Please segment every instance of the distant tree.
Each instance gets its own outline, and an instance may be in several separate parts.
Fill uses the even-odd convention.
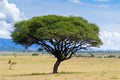
[[[16,57],[16,53],[13,53],[14,57]]]
[[[34,17],[31,19],[23,21],[17,22],[14,26],[15,29],[14,30],[11,35],[12,38],[15,43],[23,45],[27,48],[33,44],[37,44],[49,53],[53,55],[57,58],[55,65],[54,63],[53,73],[57,73],[58,71],[58,67],[62,61],[70,59],[74,53],[78,51],[78,50],[85,49],[88,47],[98,47],[103,44],[99,37],[99,29],[97,25],[93,23],[90,23],[82,17],[70,16],[68,17],[64,16],[52,15],[48,15],[46,16],[42,16]]]

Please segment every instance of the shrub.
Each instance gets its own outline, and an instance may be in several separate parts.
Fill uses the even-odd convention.
[[[98,56],[97,58],[102,58],[102,56]]]
[[[36,53],[33,53],[32,56],[38,56],[40,54]]]
[[[117,57],[120,58],[120,56]]]
[[[95,57],[95,55],[93,54],[91,54],[90,57]]]
[[[113,55],[109,55],[109,56],[106,57],[108,58],[115,58],[117,56]]]

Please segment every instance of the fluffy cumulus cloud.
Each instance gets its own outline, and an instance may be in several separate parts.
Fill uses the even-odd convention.
[[[7,0],[0,0],[0,38],[10,38],[10,34],[13,29],[13,24],[18,21],[23,20],[25,18],[23,14],[23,12],[22,14],[18,8],[17,8],[15,4],[10,3],[9,4]]]
[[[119,50],[120,48],[120,32],[113,32],[103,31],[102,33],[101,31],[101,36],[100,36],[103,42],[103,46],[101,46],[102,49],[106,49]]]

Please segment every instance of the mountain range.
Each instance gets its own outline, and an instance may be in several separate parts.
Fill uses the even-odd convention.
[[[0,38],[0,51],[25,51],[26,49],[25,48],[24,46],[15,44],[12,39],[10,39]],[[27,51],[38,51],[36,50],[40,47],[36,45],[34,45],[30,47],[27,49]]]
[[[0,51],[14,51],[12,52],[16,51],[14,52],[25,51],[37,51],[39,47],[38,45],[33,45],[26,50],[24,46],[15,44],[12,39],[10,39],[0,38]],[[115,51],[115,50],[107,49],[108,50],[104,49],[92,48],[90,48],[90,51]],[[116,50],[116,51],[120,51],[118,50]],[[89,51],[89,50],[88,49],[88,51]]]

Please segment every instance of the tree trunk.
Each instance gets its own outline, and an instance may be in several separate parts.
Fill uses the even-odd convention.
[[[58,73],[58,68],[61,62],[62,61],[57,60],[54,65],[53,72],[54,73]]]

